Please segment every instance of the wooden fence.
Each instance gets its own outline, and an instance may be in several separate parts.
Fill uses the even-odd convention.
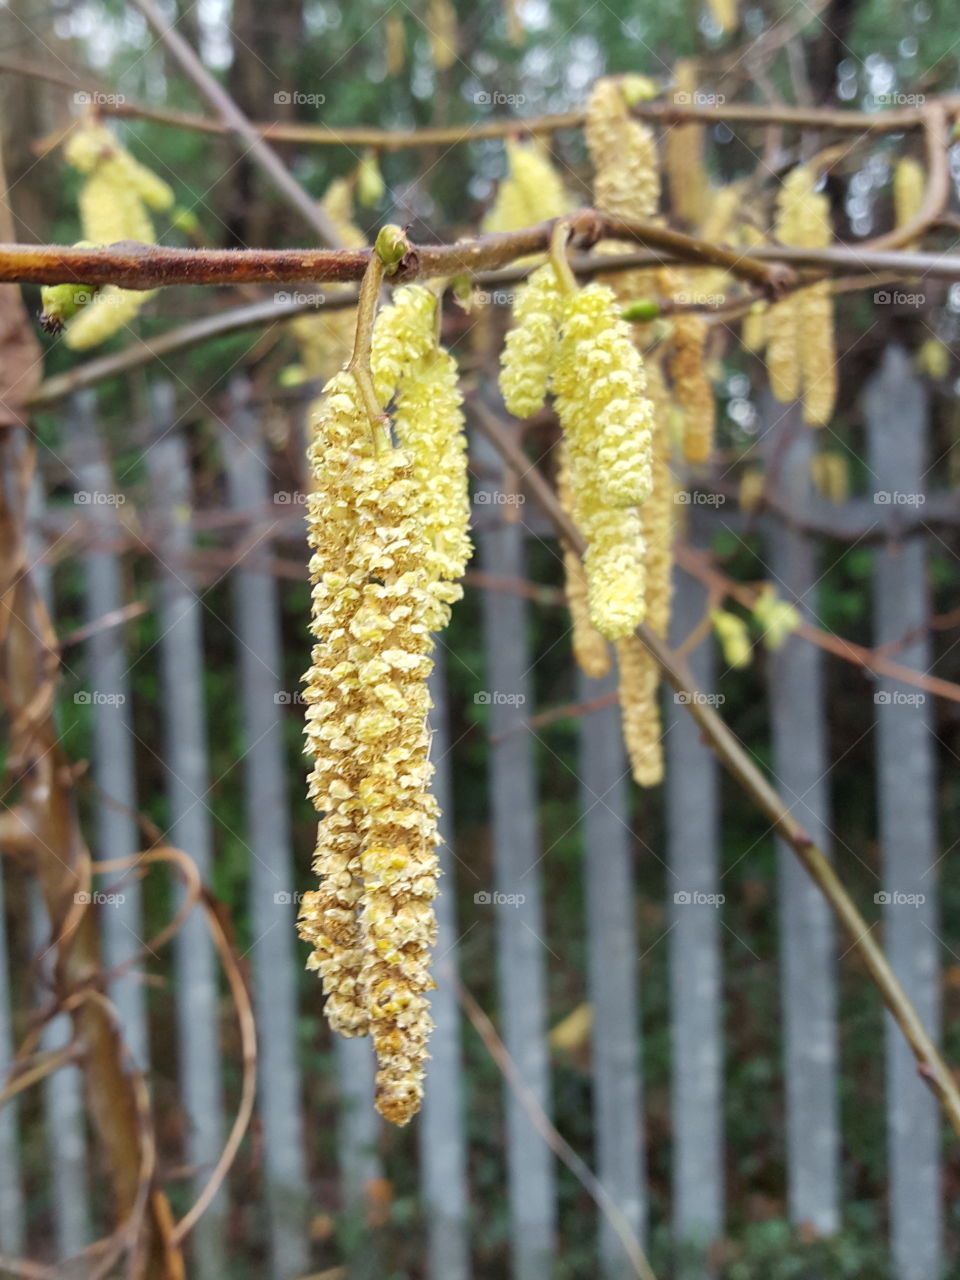
[[[63,446],[41,461],[46,487],[32,495],[31,570],[54,618],[86,629],[64,653],[63,700],[87,708],[91,767],[84,785],[90,841],[99,859],[120,858],[149,843],[137,815],[145,806],[211,885],[249,920],[238,939],[258,1019],[259,1079],[254,1129],[191,1241],[190,1276],[298,1278],[351,1250],[357,1275],[418,1274],[434,1279],[636,1274],[623,1233],[685,1245],[664,1274],[714,1275],[717,1241],[746,1217],[727,1187],[739,1156],[727,1139],[728,971],[740,954],[723,905],[741,865],[772,839],[758,819],[742,848],[723,838],[726,821],[744,807],[675,697],[663,703],[667,777],[662,797],[636,794],[628,775],[610,681],[568,680],[570,697],[598,707],[579,716],[569,750],[533,724],[542,655],[532,647],[528,557],[557,547],[532,510],[515,501],[494,458],[474,441],[480,616],[479,660],[440,641],[434,678],[433,750],[445,837],[432,1051],[424,1112],[409,1132],[384,1134],[372,1108],[373,1067],[367,1042],[332,1041],[320,1021],[320,986],[302,978],[304,951],[294,934],[297,894],[309,885],[310,822],[297,753],[298,673],[308,664],[301,524],[305,481],[295,436],[283,447],[265,438],[249,386],[236,377],[215,433],[199,442],[178,419],[173,388],[154,385],[135,449],[109,445],[89,395],[64,404]],[[904,530],[928,486],[927,402],[903,352],[892,347],[865,393],[866,478],[858,497],[841,510],[814,496],[810,478],[815,439],[792,410],[766,403],[759,448],[780,512],[751,521],[707,487],[688,506],[685,536],[693,546],[760,533],[766,577],[816,623],[820,585],[849,545],[811,534],[818,513],[861,522],[872,562],[873,642],[920,672],[930,667],[929,534]],[[167,956],[123,968],[169,904],[150,878],[101,876],[94,894],[113,996],[135,1061],[153,1069],[151,1089],[178,1206],[187,1207],[216,1164],[238,1095],[237,1040],[204,920],[195,909]],[[790,851],[778,851],[777,949],[759,960],[779,965],[781,1068],[767,1091],[776,1098],[787,1216],[810,1233],[828,1236],[842,1228],[854,1188],[841,1095],[840,979],[846,962],[829,913]],[[861,729],[875,744],[876,833],[882,855],[867,913],[881,924],[891,962],[929,1025],[938,1028],[943,940],[936,883],[953,843],[939,835],[934,705],[915,686],[855,673]],[[70,1065],[0,1111],[0,1254],[58,1260],[78,1252],[105,1224],[88,1147],[77,1067]],[[756,707],[757,750],[803,823],[846,875],[857,859],[830,793],[839,755],[827,711],[828,656],[796,635],[767,661],[766,705]],[[893,1024],[886,1037],[886,1193],[883,1208],[897,1280],[940,1280],[948,1264],[939,1116]],[[579,1117],[573,1144],[606,1190],[592,1243],[569,1240],[569,1160],[548,1123],[571,1124],[570,1099],[559,1105],[548,1030],[569,1008],[555,991],[579,955],[581,993],[592,1014],[584,1069],[592,1118]],[[42,992],[47,930],[38,902],[11,863],[0,880],[0,1067],[5,1068]],[[516,1074],[504,1076],[499,1107],[477,1103],[485,1051],[458,998],[495,947],[493,1021]],[[549,919],[558,843],[574,837],[582,854],[582,921],[562,958]],[[456,804],[465,770],[489,822],[489,872],[461,842]],[[699,580],[677,571],[672,638],[679,645],[701,621],[709,598]],[[457,736],[474,713],[448,704],[448,686],[488,706],[485,779]],[[730,676],[708,636],[691,655],[702,696],[721,698]],[[419,1193],[380,1231],[397,1164],[418,1167]],[[580,820],[548,840],[541,818],[544,795],[575,796]],[[649,1047],[669,1029],[669,1087],[647,1087]],[[646,986],[654,947],[665,953],[663,997]],[[221,481],[195,492],[197,444],[207,478],[219,449]],[[663,886],[657,903],[639,895],[653,867]],[[411,1221],[423,1225],[422,1248],[397,1243]],[[660,912],[649,944],[640,944],[644,908]],[[417,1260],[412,1271],[390,1268],[394,1249]],[[48,1025],[43,1047],[63,1044],[64,1026]],[[139,709],[132,690],[153,685],[158,695]],[[667,1008],[668,1027],[652,1024],[649,1008]],[[226,740],[243,746],[225,761]]]

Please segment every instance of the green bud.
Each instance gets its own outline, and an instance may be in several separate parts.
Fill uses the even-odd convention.
[[[386,224],[381,229],[377,236],[375,244],[375,251],[383,263],[388,275],[394,272],[410,248],[405,231],[401,228],[393,224]]]
[[[652,299],[640,299],[627,303],[621,310],[622,319],[633,322],[644,322],[651,321],[659,317],[661,313],[660,303]]]

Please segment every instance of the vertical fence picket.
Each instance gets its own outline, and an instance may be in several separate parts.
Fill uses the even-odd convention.
[[[430,999],[434,1023],[420,1128],[421,1183],[428,1228],[428,1280],[469,1280],[468,1196],[462,1086],[461,1021],[456,991],[457,971],[456,947],[458,934],[456,917],[450,743],[445,657],[442,644],[438,642],[430,682],[433,709],[430,719],[432,734],[431,755],[436,771],[432,785],[441,810],[440,829],[442,838],[440,894],[436,901],[438,928],[435,969],[437,986]]]
[[[933,707],[915,688],[881,676],[876,684],[877,777],[884,913],[884,933],[888,958],[932,1035],[939,1036],[939,951],[935,868],[938,862]],[[934,1098],[918,1076],[912,1056],[896,1026],[887,1019],[887,1099],[892,1249],[897,1280],[933,1280],[941,1275],[943,1231],[939,1155],[940,1118]],[[893,516],[922,491],[927,469],[928,399],[902,347],[891,346],[865,392],[869,472],[878,514]],[[874,558],[874,640],[877,647],[893,645],[897,662],[921,671],[928,671],[932,654],[927,626],[930,604],[924,536],[893,537]],[[919,895],[920,902],[904,901],[902,895]]]
[[[234,576],[234,615],[245,748],[244,765],[247,846],[250,854],[250,902],[255,1003],[259,1033],[259,1104],[262,1117],[273,1280],[288,1280],[306,1270],[304,1128],[297,1046],[297,962],[292,897],[294,882],[283,726],[278,696],[284,685],[277,585],[262,557],[269,553],[271,484],[246,380],[238,377],[231,386],[231,415],[223,445],[231,502],[235,510],[250,515],[251,523],[240,534],[257,547]]]
[[[529,673],[535,662],[530,653],[527,603],[520,595],[490,589],[483,593],[483,630],[487,663],[487,697],[490,703],[489,795],[492,824],[495,883],[491,888],[508,897],[496,905],[500,1019],[503,1039],[528,1090],[549,1115],[551,1090],[546,1038],[545,943],[539,867],[537,790],[533,739],[524,724],[531,704]],[[556,1217],[553,1157],[536,1129],[522,1100],[510,1088],[506,1089],[508,1190],[512,1232],[513,1275],[519,1280],[547,1280],[551,1269]],[[524,526],[519,520],[500,519],[477,534],[480,568],[491,575],[522,580],[525,575]],[[485,481],[488,521],[506,508],[496,501],[495,490]],[[477,447],[478,458],[491,462],[490,451]]]
[[[97,862],[132,856],[142,846],[134,816],[137,810],[129,671],[123,628],[117,625],[94,629],[86,644],[90,687],[84,692],[92,707],[93,743],[93,779],[98,792],[92,853]],[[72,400],[69,460],[75,477],[75,500],[88,521],[87,527],[94,541],[105,545],[121,536],[116,503],[119,499],[99,434],[94,393],[81,391]],[[105,966],[111,970],[126,963],[143,945],[142,896],[135,869],[123,874],[109,873],[105,887],[117,894],[118,902],[98,907]],[[84,554],[85,610],[88,623],[95,624],[119,610],[123,603],[119,555],[107,546]],[[117,1007],[126,1042],[137,1064],[145,1069],[149,1060],[147,1015],[141,968],[136,966],[110,983],[110,994]]]
[[[212,868],[212,833],[207,799],[208,785],[206,717],[204,707],[202,611],[182,557],[193,547],[190,527],[190,475],[184,440],[171,429],[175,415],[173,389],[168,383],[156,383],[152,390],[155,438],[146,452],[152,507],[153,546],[159,579],[158,603],[165,740],[164,758],[169,806],[169,840],[191,857],[203,882],[209,882]],[[196,906],[175,937],[174,958],[179,1074],[186,1129],[185,1149],[195,1195],[201,1191],[222,1153],[223,1126],[217,959],[202,910]],[[214,1280],[225,1272],[226,1197],[222,1191],[195,1227],[190,1240],[197,1280]]]
[[[810,1225],[821,1235],[838,1230],[837,1030],[834,968],[835,938],[830,908],[790,848],[778,841],[780,963],[786,1097],[786,1147],[789,1214],[793,1223]],[[794,635],[769,657],[769,691],[775,782],[794,814],[820,848],[830,850],[829,765],[822,653],[817,647]],[[785,410],[768,399],[768,420],[772,424],[765,441],[772,487],[795,510],[803,510],[810,500],[815,436],[803,421],[797,405]],[[779,593],[794,603],[806,620],[815,622],[817,609],[815,549],[811,540],[785,524],[771,520],[766,532],[771,580]]]
[[[668,693],[666,720],[666,809],[667,823],[670,987],[673,1222],[674,1237],[685,1249],[704,1248],[723,1233],[724,1211],[723,1144],[722,965],[717,908],[704,899],[719,892],[720,823],[717,763],[689,713]],[[702,619],[706,606],[706,593],[698,583],[679,570],[675,575],[671,642],[679,645]],[[712,642],[707,638],[689,656],[697,688],[707,697],[712,693],[714,673]],[[693,1277],[708,1274],[705,1263],[693,1255],[678,1274]]]
[[[635,905],[632,869],[632,839],[628,811],[629,775],[617,704],[585,714],[580,720],[579,767],[584,845],[584,879],[588,949],[588,991],[593,1012],[592,1043],[594,1137],[598,1177],[641,1242],[645,1236],[647,1213],[637,991]],[[604,1216],[600,1233],[601,1274],[609,1280],[622,1280],[636,1273],[618,1237]],[[578,699],[584,702],[616,689],[615,675],[598,682],[578,673]]]
[[[62,1260],[79,1253],[91,1239],[87,1169],[87,1152],[81,1073],[76,1063],[50,1074],[43,1082],[46,1151],[52,1184],[51,1206],[57,1257]],[[29,572],[41,601],[52,623],[54,616],[51,572],[44,559],[45,541],[41,526],[44,505],[43,486],[38,472],[33,477],[28,510],[27,543]],[[40,980],[39,1001],[45,1004],[51,993],[51,971],[55,957],[51,947],[50,923],[37,882],[30,882],[31,945]],[[60,1014],[42,1027],[40,1048],[47,1053],[67,1046],[73,1034],[69,1014]]]

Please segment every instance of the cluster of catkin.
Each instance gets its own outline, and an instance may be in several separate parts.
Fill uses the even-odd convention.
[[[461,401],[454,359],[437,345],[437,299],[428,289],[414,286],[398,289],[375,323],[371,364],[377,400],[392,413],[371,424],[355,376],[348,368],[334,376],[312,411],[309,459],[315,483],[308,507],[314,648],[305,680],[307,754],[313,759],[308,791],[320,817],[314,864],[321,886],[304,896],[298,927],[313,949],[307,965],[321,975],[332,1029],[346,1036],[371,1036],[378,1059],[376,1108],[390,1121],[403,1125],[419,1109],[429,1030],[430,950],[437,934],[433,902],[437,889],[437,805],[431,793],[428,722],[432,634],[446,624],[471,549],[467,531],[469,507]]]
[[[149,210],[168,211],[174,204],[174,193],[168,184],[130,155],[106,127],[89,120],[73,130],[64,146],[65,158],[85,177],[78,199],[84,238],[95,245],[106,245],[127,239],[149,244],[155,243],[155,233]],[[147,291],[126,290],[108,284],[69,322],[64,339],[68,347],[79,350],[97,345],[132,321],[151,294]]]
[[[666,416],[657,412],[648,391],[648,374],[611,290],[598,282],[579,289],[562,282],[551,262],[537,270],[519,292],[514,311],[516,324],[507,336],[501,360],[500,386],[508,410],[523,418],[537,411],[551,392],[563,431],[559,484],[560,497],[587,542],[582,564],[572,548],[565,549],[575,656],[589,675],[599,677],[609,669],[608,640],[618,643],[625,735],[635,775],[645,786],[658,780],[659,730],[656,718],[657,670],[633,632],[645,617],[660,630],[665,630],[669,595],[672,489],[667,456]],[[665,399],[659,371],[650,371],[655,396]]]

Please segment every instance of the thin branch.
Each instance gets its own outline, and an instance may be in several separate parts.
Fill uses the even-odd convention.
[[[580,1183],[596,1204],[621,1242],[636,1276],[643,1280],[656,1280],[656,1276],[623,1212],[591,1169],[556,1129],[525,1082],[516,1064],[486,1013],[462,982],[457,981],[458,998],[467,1016],[493,1060],[522,1104],[531,1122],[551,1149]]]
[[[476,140],[521,135],[540,135],[581,128],[587,114],[582,109],[527,118],[509,117],[449,126],[434,126],[408,130],[361,126],[339,127],[292,121],[248,122],[255,135],[276,144],[335,146],[396,151],[471,143]],[[774,103],[748,104],[727,102],[708,105],[677,105],[662,101],[640,102],[631,108],[632,116],[668,127],[687,122],[713,123],[718,121],[763,126],[775,124],[877,134],[922,128],[923,106],[872,112]],[[181,130],[222,136],[231,132],[230,124],[194,113],[158,107],[104,94],[108,100],[96,104],[99,114],[121,118],[140,118]],[[103,89],[86,72],[74,75],[58,67],[23,59],[1,58],[0,71],[47,81],[77,91]],[[951,117],[959,112],[956,94],[937,99]]]
[[[917,1061],[919,1074],[937,1097],[954,1132],[960,1137],[960,1091],[950,1070],[880,948],[873,939],[870,928],[823,852],[819,849],[707,699],[698,690],[687,665],[650,629],[641,625],[635,633],[656,660],[664,676],[698,724],[706,741],[759,811],[769,820],[771,827],[795,852],[850,938],[852,950],[857,952]],[[471,398],[476,424],[512,468],[563,537],[582,554],[586,546],[581,534],[560,505],[550,485],[489,409],[475,398]]]

